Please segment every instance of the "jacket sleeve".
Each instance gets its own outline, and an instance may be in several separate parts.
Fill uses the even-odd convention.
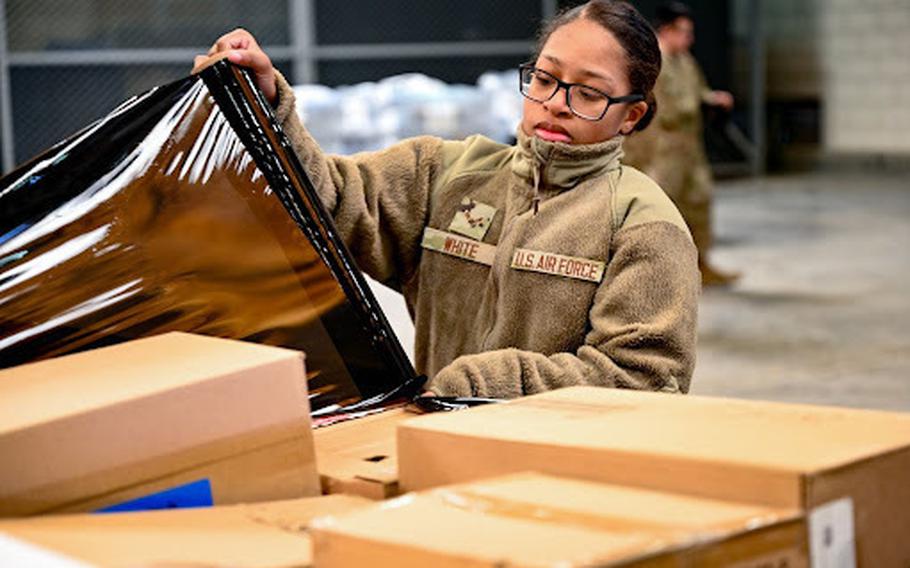
[[[712,98],[713,90],[708,83],[703,70],[701,67],[693,57],[693,64],[695,68],[700,96],[700,102],[708,105],[712,104]]]
[[[596,294],[589,316],[590,329],[582,346],[574,353],[558,353],[550,355],[515,349],[506,349],[459,357],[435,376],[428,387],[440,395],[510,398],[573,385],[588,385],[672,392],[687,392],[695,361],[697,299],[700,287],[694,246],[688,234],[677,226],[666,222],[651,222],[620,230],[614,237],[611,257],[604,280]]]
[[[323,204],[333,217],[337,229],[361,269],[375,279],[397,289],[415,274],[420,255],[420,240],[428,217],[430,194],[442,167],[441,149],[444,141],[431,137],[420,137],[404,141],[382,151],[361,153],[351,156],[325,156],[296,113],[293,90],[284,78],[276,71],[278,91],[277,120],[288,137],[303,167],[310,177]]]

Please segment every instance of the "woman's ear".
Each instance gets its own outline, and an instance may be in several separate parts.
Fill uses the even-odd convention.
[[[641,118],[644,117],[648,109],[648,105],[645,101],[639,101],[628,106],[627,115],[621,125],[620,133],[624,135],[629,135],[634,131],[635,127]]]

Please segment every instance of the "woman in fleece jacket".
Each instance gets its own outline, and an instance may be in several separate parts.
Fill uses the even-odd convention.
[[[382,151],[345,157],[324,155],[297,118],[292,90],[248,32],[238,29],[220,38],[207,56],[197,57],[197,67],[219,56],[251,68],[360,267],[374,278],[402,292],[416,324],[416,369],[431,378],[427,388],[439,395],[515,397],[576,384],[687,393],[694,365],[698,282],[696,250],[680,214],[658,186],[639,171],[620,164],[623,137],[646,127],[656,111],[651,91],[660,69],[661,55],[651,27],[632,6],[622,1],[595,0],[557,16],[543,31],[534,63],[521,68],[521,89],[526,100],[515,146],[506,146],[477,135],[458,142],[418,136]]]

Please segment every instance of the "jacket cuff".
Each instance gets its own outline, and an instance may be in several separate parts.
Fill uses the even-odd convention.
[[[275,68],[276,91],[275,112],[276,119],[279,124],[284,124],[292,113],[296,112],[296,98],[292,87],[282,74]]]
[[[475,395],[470,379],[466,370],[462,368],[457,362],[453,362],[438,372],[434,378],[425,386],[429,390],[440,396],[470,397]]]

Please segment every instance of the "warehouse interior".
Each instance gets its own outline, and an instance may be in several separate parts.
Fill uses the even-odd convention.
[[[433,413],[399,425],[418,411],[412,405],[378,413],[373,406],[337,425],[315,397],[293,386],[312,380],[293,357],[254,344],[231,352],[207,338],[169,336],[153,352],[199,347],[233,383],[206,389],[163,382],[177,390],[145,393],[148,405],[103,415],[96,428],[77,420],[103,388],[100,378],[84,389],[65,385],[66,366],[0,366],[15,396],[47,406],[29,417],[26,403],[0,398],[0,503],[0,566],[154,565],[158,562],[248,566],[468,565],[585,565],[592,555],[606,565],[657,566],[664,556],[643,554],[628,565],[618,551],[665,550],[693,566],[909,566],[910,550],[901,537],[910,525],[910,317],[910,36],[910,4],[904,0],[687,0],[695,27],[694,55],[710,87],[732,93],[732,110],[704,109],[704,143],[713,176],[713,262],[737,278],[699,291],[695,367],[684,412],[622,391],[612,399],[587,386],[547,393],[536,403],[470,408],[460,423],[455,412]],[[251,32],[296,93],[296,111],[324,152],[345,155],[378,150],[420,134],[458,140],[477,133],[511,145],[523,110],[517,69],[534,55],[540,24],[582,0],[410,1],[324,0],[0,0],[0,165],[8,187],[19,188],[39,155],[68,158],[56,143],[82,133],[153,88],[184,80],[219,35],[240,27]],[[401,293],[367,279],[397,340],[393,356],[416,362],[414,318]],[[152,524],[140,512],[86,516],[180,487],[152,508],[217,506],[217,523],[200,508],[165,512]],[[0,250],[0,311],[5,289],[19,284],[14,257]],[[169,376],[183,367],[153,357],[135,368],[137,377]],[[145,415],[154,423],[147,455],[131,448]],[[229,368],[245,358],[269,373],[264,381]],[[133,462],[120,464],[88,438],[106,439]],[[80,370],[108,367],[104,355],[80,353]],[[164,558],[144,551],[164,542],[186,554]],[[0,357],[9,336],[26,333],[0,319]],[[683,537],[689,522],[709,531],[702,544]],[[659,0],[629,0],[649,20]],[[19,224],[0,233],[0,248],[20,235]],[[194,413],[217,403],[209,428]],[[101,375],[134,368],[117,357]],[[14,216],[0,187],[0,220]],[[60,463],[79,464],[71,479],[56,471]],[[167,433],[166,423],[187,429],[188,440]],[[417,490],[382,509],[370,504]],[[126,479],[146,466],[155,480]],[[318,503],[282,501],[323,494]],[[242,457],[221,455],[225,448],[244,448]],[[630,516],[610,508],[620,503],[638,512]],[[721,473],[704,465],[726,463],[735,464]],[[73,423],[45,418],[58,411]],[[103,475],[86,464],[105,462]],[[62,447],[52,458],[41,447]]]

